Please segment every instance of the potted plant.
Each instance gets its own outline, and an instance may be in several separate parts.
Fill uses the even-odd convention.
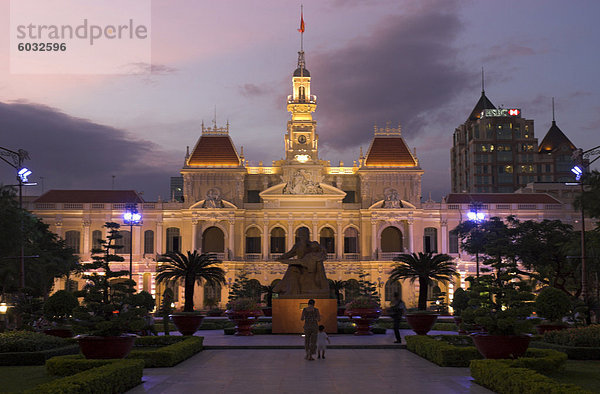
[[[122,247],[114,244],[119,237],[119,223],[108,222],[104,225],[108,230],[107,240],[99,240],[103,249],[93,249],[92,254],[92,262],[82,264],[82,271],[91,273],[82,275],[87,282],[83,289],[74,294],[83,298],[83,304],[76,308],[73,313],[74,328],[86,334],[78,337],[79,346],[85,358],[123,358],[130,352],[134,341],[134,336],[126,334],[141,330],[146,324],[144,317],[148,312],[144,305],[144,297],[134,294],[134,282],[125,278],[130,272],[125,270],[113,271],[109,263],[125,260],[112,252]]]
[[[183,335],[192,335],[197,331],[201,324],[204,317],[200,312],[194,311],[194,292],[196,283],[201,284],[205,282],[210,285],[225,284],[225,273],[223,269],[214,265],[222,263],[217,259],[215,254],[200,254],[196,251],[190,252],[189,250],[186,255],[179,252],[170,252],[166,254],[159,260],[162,264],[158,266],[156,279],[159,283],[182,280],[184,284],[184,307],[183,312],[175,313],[170,316],[178,330]]]
[[[363,295],[356,298],[347,304],[346,303],[345,313],[356,325],[357,329],[354,335],[373,335],[372,328],[374,321],[378,319],[381,314],[381,309],[378,300],[375,298]]]
[[[453,300],[450,305],[453,309],[453,319],[459,330],[459,334],[464,334],[467,332],[461,327],[462,323],[462,316],[461,318],[462,311],[469,307],[469,297],[466,291],[460,287],[454,291]]]
[[[240,297],[232,300],[228,303],[226,314],[236,325],[236,331],[235,335],[242,336],[250,336],[254,334],[251,331],[251,327],[256,321],[256,320],[262,313],[258,308],[258,306],[255,300],[251,298]]]
[[[473,324],[481,326],[486,332],[472,334],[473,341],[478,350],[484,357],[493,359],[504,358],[517,358],[525,353],[531,339],[530,332],[533,324],[529,317],[533,310],[533,306],[531,302],[534,298],[529,283],[520,280],[515,267],[502,269],[498,267],[495,273],[481,276],[477,279],[473,278],[466,279],[472,283],[468,291],[470,307],[464,310],[462,314],[463,322],[467,324]]]
[[[333,280],[329,279],[329,286],[331,291],[337,302],[338,309],[337,314],[339,316],[345,315],[345,307],[342,303],[343,296],[342,292],[346,286],[346,281],[338,280]]]
[[[63,290],[59,290],[50,296],[43,305],[43,313],[45,318],[52,323],[50,327],[44,329],[44,334],[65,338],[69,338],[73,336],[72,326],[69,323],[69,319],[72,315],[74,309],[80,305],[73,293]]]
[[[432,281],[449,281],[456,273],[456,269],[452,257],[446,254],[440,254],[426,253],[418,252],[420,253],[402,254],[393,259],[398,262],[391,272],[390,280],[410,279],[411,282],[419,280],[419,286],[418,311],[407,313],[406,319],[412,330],[419,335],[426,335],[434,325],[438,315],[434,313],[427,311],[427,300],[429,286]]]
[[[545,319],[542,323],[537,325],[536,328],[538,334],[542,335],[547,331],[561,330],[566,328],[569,326],[561,320],[570,312],[572,305],[571,298],[564,292],[553,287],[544,287],[536,298],[534,305],[534,309],[539,316]]]

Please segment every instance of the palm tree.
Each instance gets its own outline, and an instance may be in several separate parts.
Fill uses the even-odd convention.
[[[392,271],[390,276],[390,280],[410,279],[412,283],[418,278],[420,287],[419,291],[418,310],[426,310],[427,306],[427,296],[429,283],[432,281],[449,281],[456,273],[456,268],[453,262],[453,258],[446,254],[440,254],[426,253],[418,252],[420,253],[402,254],[393,259],[399,262]]]
[[[341,292],[346,286],[346,281],[338,280],[331,280],[330,278],[329,283],[329,287],[334,293],[337,301],[337,305],[340,306],[341,304],[341,300],[342,296]]]
[[[193,312],[194,306],[193,298],[196,283],[201,284],[205,282],[210,285],[225,284],[225,273],[223,269],[213,265],[222,263],[217,259],[215,254],[200,254],[196,251],[193,252],[187,251],[187,256],[179,252],[168,252],[158,261],[166,263],[157,268],[158,275],[155,279],[159,282],[170,282],[183,279],[184,283],[184,312]]]

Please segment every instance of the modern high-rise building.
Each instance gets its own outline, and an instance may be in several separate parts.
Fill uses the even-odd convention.
[[[534,134],[534,120],[522,118],[521,108],[496,108],[482,90],[482,95],[465,123],[454,129],[453,146],[451,150],[451,185],[453,193],[511,193],[533,182],[555,182],[573,180],[570,172],[572,151],[576,148],[559,128],[554,120],[550,129],[539,146]]]

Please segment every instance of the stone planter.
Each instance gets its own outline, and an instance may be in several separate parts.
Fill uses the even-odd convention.
[[[261,316],[262,312],[257,310],[249,311],[251,310],[227,310],[226,313],[227,317],[231,320],[236,324],[236,331],[235,335],[240,336],[252,336],[251,327],[255,322],[258,317]]]
[[[531,336],[521,335],[523,336],[510,335],[504,336],[500,335],[478,334],[472,334],[471,336],[477,349],[485,358],[492,359],[512,359],[520,357],[526,352],[531,340]]]
[[[204,316],[200,314],[173,314],[168,316],[170,317],[180,333],[185,336],[189,335],[193,335],[198,329],[202,323]]]
[[[47,335],[52,336],[63,338],[72,338],[73,336],[73,331],[69,328],[48,328],[43,330],[43,333]]]
[[[556,331],[563,330],[568,328],[568,326],[560,324],[540,324],[536,326],[535,325],[536,330],[539,335],[543,335],[545,332],[550,331]]]
[[[105,337],[99,336],[83,336],[77,339],[78,341],[81,352],[86,359],[120,359],[125,357],[129,354],[133,347],[135,338],[134,336],[109,336]]]
[[[414,332],[418,335],[426,335],[431,329],[435,323],[437,319],[438,315],[432,314],[410,313],[406,315],[406,320],[409,325]]]
[[[354,335],[373,335],[372,328],[373,322],[378,319],[381,314],[381,310],[376,308],[357,308],[355,309],[346,309],[345,314],[357,325],[357,329]]]

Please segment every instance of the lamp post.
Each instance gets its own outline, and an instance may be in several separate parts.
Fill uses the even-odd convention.
[[[124,223],[130,226],[130,240],[129,267],[129,278],[132,282],[132,271],[133,269],[132,260],[133,252],[132,254],[133,238],[133,226],[140,224],[142,219],[142,215],[138,212],[136,203],[126,204],[126,210],[123,216]]]
[[[20,149],[16,152],[6,148],[0,147],[0,159],[1,159],[12,167],[17,170],[17,178],[19,190],[20,241],[20,278],[19,282],[21,291],[25,286],[25,266],[24,262],[25,258],[24,248],[25,244],[24,235],[24,216],[22,213],[23,202],[22,195],[22,190],[23,186],[34,186],[38,183],[28,182],[28,178],[32,173],[29,169],[23,166],[23,161],[29,158],[28,152],[24,150]],[[12,162],[3,157],[4,156],[9,157],[12,161]]]
[[[586,259],[585,226],[584,201],[584,184],[581,179],[582,175],[586,172],[590,165],[600,157],[600,145],[585,151],[580,148],[575,150],[572,155],[572,158],[575,165],[571,170],[575,176],[576,181],[578,181],[580,186],[581,200],[581,297],[584,301],[587,300],[587,282]],[[590,161],[591,155],[596,155],[597,157]]]
[[[466,214],[469,220],[475,223],[477,236],[479,234],[479,225],[485,218],[485,214],[479,211],[482,207],[482,203],[476,202],[472,202],[469,206],[470,211]],[[477,245],[476,254],[476,276],[478,279],[480,275],[479,254],[479,245]],[[479,243],[479,240],[475,241]]]

